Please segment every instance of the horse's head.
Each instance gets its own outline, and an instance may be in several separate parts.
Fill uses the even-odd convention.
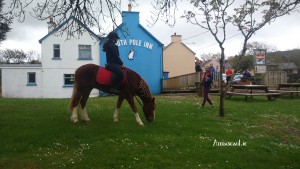
[[[155,99],[153,96],[151,99],[147,99],[147,101],[144,101],[143,104],[143,111],[147,121],[150,122],[152,122],[155,118],[155,107],[156,109]]]
[[[152,97],[150,90],[146,82],[143,78],[139,77],[140,80],[137,88],[137,92],[136,94],[142,99],[143,103],[143,110],[145,117],[148,122],[152,122],[155,118],[155,107],[156,109],[155,99],[156,98]]]

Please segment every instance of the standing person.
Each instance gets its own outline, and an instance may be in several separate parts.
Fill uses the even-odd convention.
[[[203,84],[204,93],[202,105],[201,107],[204,108],[204,106],[206,102],[207,100],[212,108],[213,105],[209,97],[209,92],[211,88],[212,84],[212,79],[211,68],[209,67],[208,66],[205,70],[205,72],[202,77],[202,86]]]
[[[201,63],[198,59],[196,62],[195,71],[198,72],[202,72],[202,69],[200,65]]]
[[[210,66],[211,74],[215,73],[215,69],[212,62],[211,64],[210,62]]]
[[[251,78],[251,73],[249,71],[245,70],[243,76],[243,78]]]
[[[106,63],[106,68],[116,74],[116,78],[113,79],[113,89],[116,89],[120,84],[121,80],[123,77],[123,73],[121,68],[125,66],[120,58],[118,48],[116,44],[119,38],[118,34],[115,32],[110,32],[108,35],[108,40],[104,43],[103,47],[103,51],[106,52],[106,59],[107,65]]]
[[[231,69],[232,68],[228,68],[225,73],[226,75],[226,81],[227,85],[228,83],[231,79],[231,77],[233,73]]]

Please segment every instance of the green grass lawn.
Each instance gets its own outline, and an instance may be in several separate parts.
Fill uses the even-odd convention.
[[[260,169],[273,168],[299,168],[300,164],[300,96],[292,98],[285,96],[272,101],[267,101],[266,97],[249,98],[247,103],[243,97],[237,96],[225,101],[225,117],[219,117],[218,112],[219,96],[212,96],[216,107],[200,109],[202,99],[195,95],[173,96],[168,96],[156,96],[157,109],[155,122],[150,124],[146,122],[142,112],[139,112],[146,127],[140,127],[136,122],[134,116],[126,101],[122,106],[118,123],[113,123],[113,114],[117,97],[102,97],[89,99],[87,110],[91,120],[89,124],[81,122],[73,125],[70,121],[70,114],[67,110],[69,99],[10,99],[0,98],[0,168],[11,169],[26,169],[39,168],[43,169],[68,168],[88,169],[93,168],[101,169],[124,168],[144,169],[171,168],[226,168],[230,169],[237,168]]]

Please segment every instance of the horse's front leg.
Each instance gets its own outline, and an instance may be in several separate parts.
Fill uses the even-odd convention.
[[[78,110],[78,106],[76,106],[72,108],[71,122],[76,123],[78,122],[77,112]]]
[[[133,111],[135,115],[136,120],[139,125],[144,126],[143,122],[142,121],[139,116],[137,109],[137,108],[134,102],[134,98],[133,97],[129,97],[125,100],[127,100],[131,107],[131,108]]]
[[[80,101],[81,107],[82,108],[81,115],[81,119],[86,122],[90,122],[90,120],[87,113],[86,104],[89,97],[90,93],[92,89],[90,88],[91,89],[86,89],[84,92]]]
[[[115,111],[113,116],[114,122],[118,122],[118,119],[120,108],[124,99],[124,97],[120,95],[119,95],[116,107]]]

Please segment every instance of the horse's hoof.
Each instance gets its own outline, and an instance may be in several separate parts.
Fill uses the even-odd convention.
[[[71,119],[71,121],[74,125],[75,124],[79,121],[75,119]]]
[[[118,122],[118,119],[114,119],[114,123]]]
[[[88,118],[88,120],[81,120],[86,123],[90,123],[91,122]]]
[[[145,127],[146,126],[142,123],[138,123],[141,127]]]

